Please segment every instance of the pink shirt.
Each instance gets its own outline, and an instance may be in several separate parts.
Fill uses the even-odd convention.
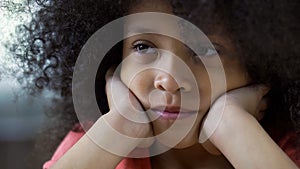
[[[48,169],[60,158],[85,134],[85,132],[84,131],[78,123],[66,136],[57,149],[50,160],[46,162],[43,166],[43,169]],[[278,144],[289,157],[300,167],[300,152],[297,148],[296,143],[297,137],[298,136],[294,133],[287,135],[280,140]],[[124,158],[118,165],[115,169],[151,169],[151,165],[150,158]]]

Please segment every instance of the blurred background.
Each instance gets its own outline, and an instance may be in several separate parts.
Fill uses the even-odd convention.
[[[14,36],[16,25],[28,22],[31,18],[29,13],[24,12],[24,6],[25,0],[0,0],[0,152],[0,163],[2,169],[26,169],[28,165],[28,158],[31,154],[34,147],[34,140],[37,135],[39,129],[45,119],[45,111],[47,106],[51,105],[51,99],[54,95],[50,92],[45,91],[45,92],[34,96],[29,94],[24,88],[30,79],[22,79],[22,71],[19,67],[20,61],[12,58],[7,48],[5,47],[7,43],[16,42],[16,38]],[[37,9],[37,7],[32,6],[31,10]]]

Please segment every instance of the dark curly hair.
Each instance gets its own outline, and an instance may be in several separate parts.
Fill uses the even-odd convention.
[[[271,103],[267,113],[261,123],[271,135],[279,135],[291,131],[300,132],[300,78],[299,39],[299,2],[295,0],[248,0],[200,0],[196,1],[190,0],[168,0],[172,6],[175,14],[192,22],[205,32],[214,31],[215,25],[219,24],[226,26],[226,31],[232,38],[240,54],[240,58],[247,69],[251,78],[254,82],[267,84],[271,86],[269,94]],[[28,5],[35,3],[39,5],[40,9],[33,13],[32,21],[28,24],[18,26],[17,32],[19,43],[11,45],[11,50],[15,58],[22,58],[24,73],[24,78],[34,77],[34,87],[30,88],[33,94],[46,88],[59,93],[62,98],[54,100],[55,107],[48,112],[49,123],[42,132],[37,145],[42,145],[44,152],[41,161],[48,159],[65,134],[78,121],[73,109],[71,88],[72,74],[76,59],[82,47],[92,34],[107,23],[126,14],[129,4],[138,3],[138,1],[106,0],[28,0]],[[97,75],[96,85],[101,86],[95,90],[101,112],[108,112],[108,107],[104,89],[105,85],[104,74],[110,66],[121,62],[121,57],[111,60],[106,57],[100,65]],[[119,56],[123,43],[118,43],[107,55]],[[20,49],[25,52],[21,55],[15,52]]]

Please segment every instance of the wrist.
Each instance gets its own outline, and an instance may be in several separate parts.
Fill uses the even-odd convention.
[[[215,130],[209,139],[213,143],[222,147],[224,140],[232,140],[237,138],[238,137],[242,137],[247,134],[247,130],[259,129],[261,127],[260,126],[256,119],[250,114],[243,109],[234,105],[226,105],[222,117],[217,126]]]
[[[293,166],[295,166],[287,156],[282,151],[270,137],[261,126],[256,119],[256,118],[243,109],[239,107],[235,106],[226,106],[222,119],[219,124],[217,128],[210,138],[209,138],[212,143],[222,152],[235,168],[249,168],[249,166],[261,168],[278,168],[280,165],[280,168],[290,168]]]
[[[139,138],[136,138],[125,135],[113,128],[109,122],[104,118],[100,117],[95,123],[88,131],[86,134],[91,141],[100,148],[118,156],[127,156],[132,150],[136,148],[140,141]]]
[[[132,113],[132,111],[128,111],[124,110],[123,109],[124,113],[119,113],[117,110],[113,109],[106,114],[101,117],[102,118],[104,118],[107,124],[108,125],[112,127],[115,131],[120,133],[123,135],[134,138],[142,138],[149,137],[149,133],[151,133],[150,129],[150,124],[145,122],[139,122],[139,120],[133,119],[132,118],[133,114],[129,117],[126,115]],[[137,117],[142,115],[136,115]],[[136,112],[134,113],[138,113],[140,112]],[[129,112],[131,113],[126,113]]]

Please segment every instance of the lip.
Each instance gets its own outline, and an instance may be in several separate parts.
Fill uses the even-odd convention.
[[[161,119],[170,120],[183,119],[195,114],[198,111],[185,109],[175,106],[177,107],[171,106],[162,106],[158,107],[152,108],[152,111]]]

